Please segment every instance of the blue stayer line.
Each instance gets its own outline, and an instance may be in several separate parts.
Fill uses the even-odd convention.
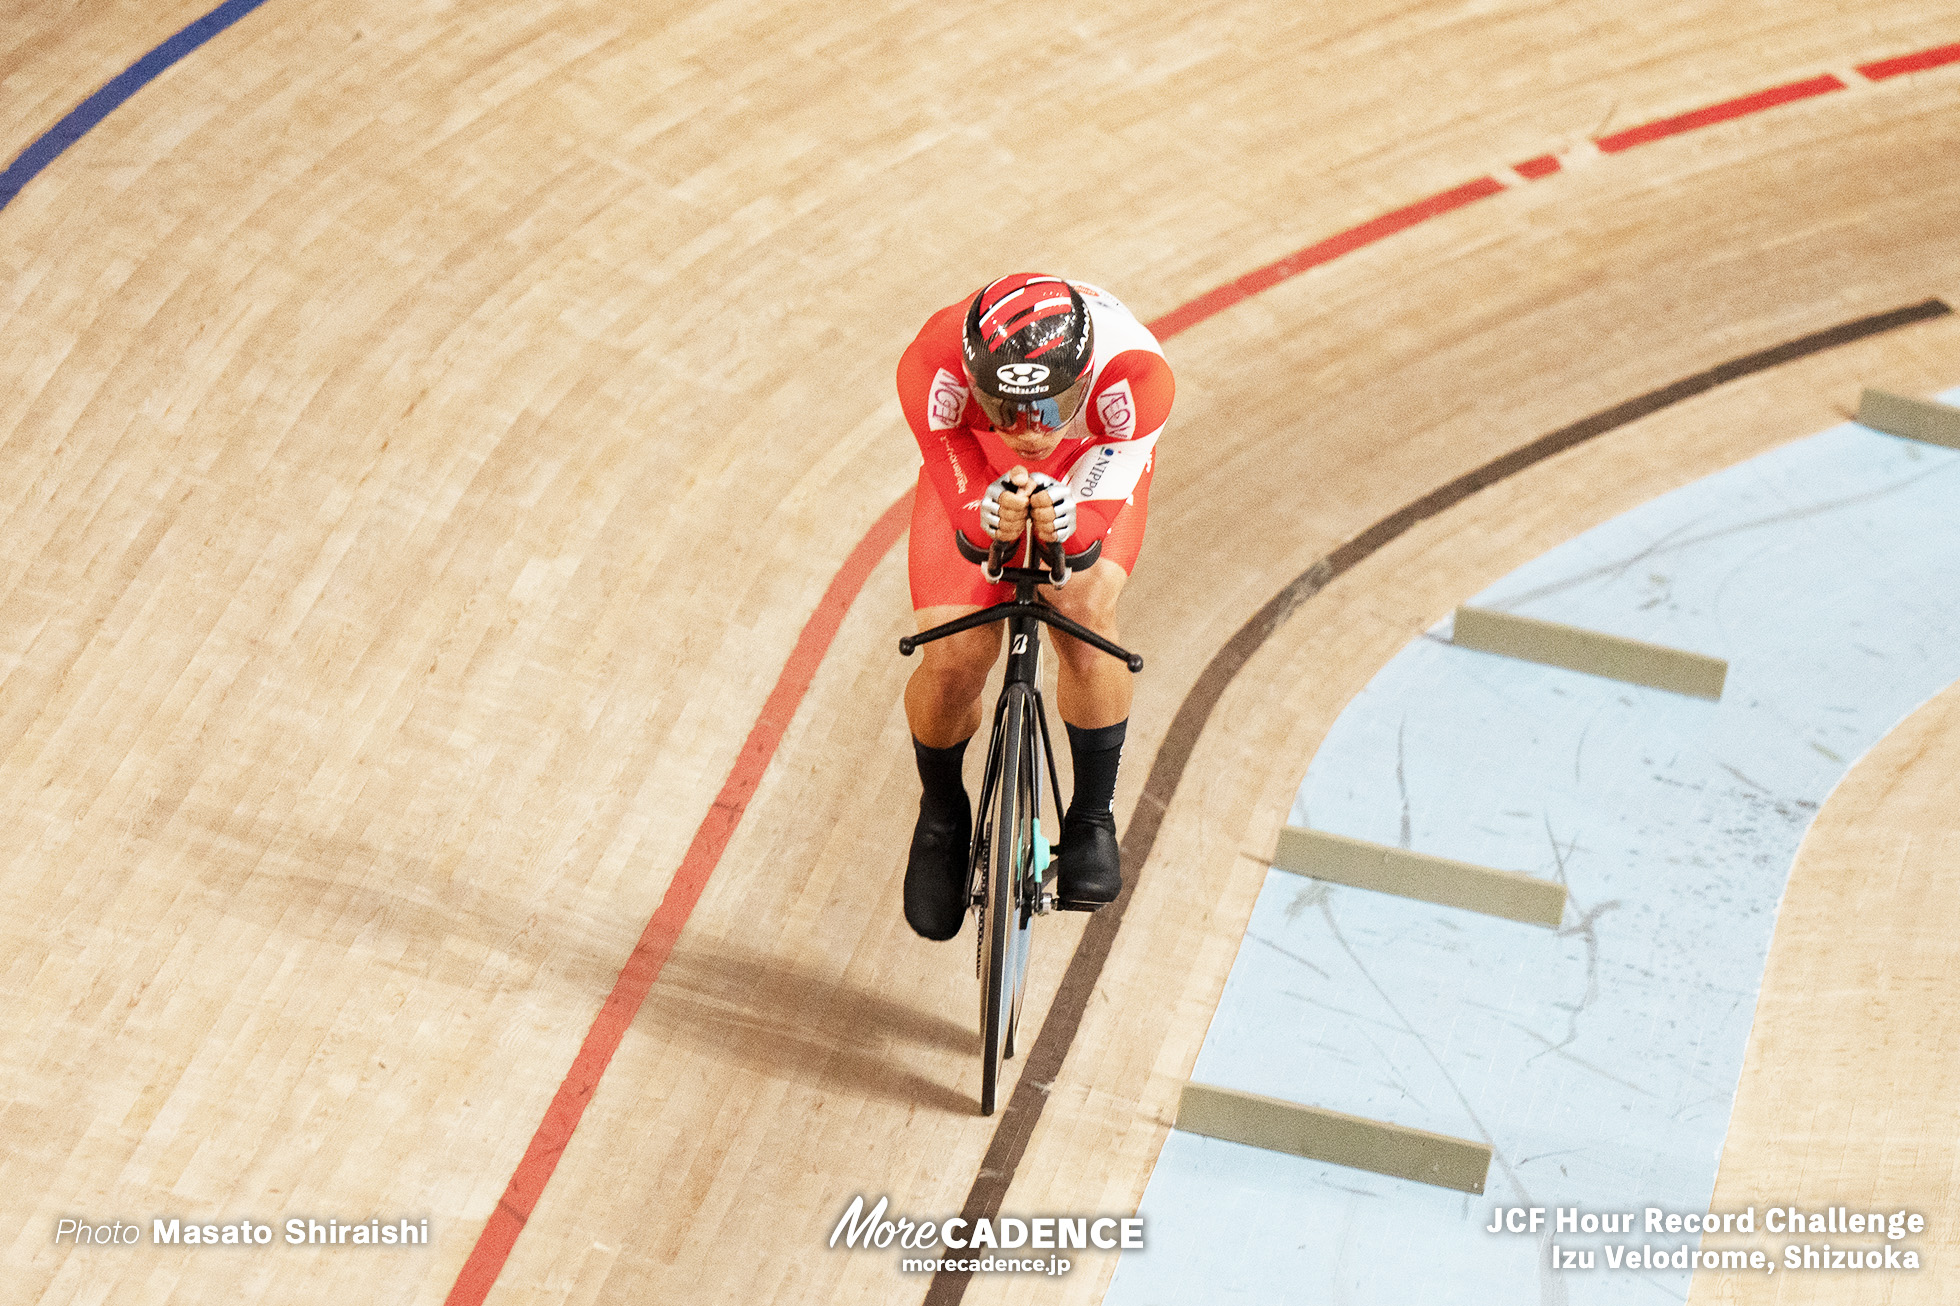
[[[207,41],[264,3],[266,0],[230,0],[174,34],[88,98],[27,147],[0,176],[0,210],[4,208],[46,166],[144,86]]]
[[[1686,1299],[1687,1269],[1553,1271],[1549,1244],[1695,1246],[1695,1236],[1639,1233],[1643,1209],[1708,1210],[1779,903],[1801,839],[1837,781],[1898,722],[1960,674],[1960,453],[1843,424],[1650,501],[1522,566],[1472,602],[1730,659],[1730,679],[1719,704],[1450,646],[1443,626],[1399,652],[1343,711],[1309,766],[1290,819],[1296,824],[1566,882],[1572,900],[1557,932],[1274,872],[1267,876],[1192,1078],[1491,1144],[1495,1154],[1485,1195],[1473,1196],[1172,1131],[1142,1200],[1149,1245],[1120,1262],[1106,1306],[1177,1302],[1632,1306]],[[1488,1233],[1494,1209],[1514,1206],[1636,1213],[1636,1233],[1615,1238]],[[1817,1201],[1855,1194],[1762,1194]]]

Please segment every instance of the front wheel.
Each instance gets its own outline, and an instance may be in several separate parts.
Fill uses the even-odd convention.
[[[993,801],[981,811],[979,821],[990,837],[986,865],[981,869],[980,938],[982,1054],[981,1114],[990,1116],[996,1109],[1002,1060],[1011,1054],[1027,958],[1026,916],[1023,890],[1035,856],[1033,695],[1026,685],[1014,684],[1007,688],[997,743],[1000,771],[982,790]]]
[[[1040,712],[1038,696],[1030,695],[1024,707],[1023,749],[1020,756],[1016,828],[1020,854],[1013,869],[1014,892],[1011,903],[1008,980],[1011,987],[1010,1012],[1003,1048],[1004,1057],[1011,1060],[1016,1054],[1031,946],[1031,922],[1039,904],[1051,852],[1039,826],[1042,740],[1036,728],[1036,713]]]

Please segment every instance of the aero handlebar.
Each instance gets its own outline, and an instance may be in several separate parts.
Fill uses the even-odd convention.
[[[1101,554],[1100,540],[1076,555],[1065,555],[1058,542],[1044,549],[1049,568],[1018,568],[993,565],[1002,547],[998,541],[991,550],[981,550],[955,528],[956,543],[963,558],[988,568],[985,574],[992,580],[1011,580],[1016,583],[1017,599],[980,609],[916,635],[899,639],[900,654],[909,656],[921,645],[970,629],[1011,618],[1029,618],[1052,627],[1122,661],[1133,674],[1142,671],[1143,657],[1124,649],[1034,598],[1036,584],[1063,584],[1069,571],[1083,571],[1093,566]],[[1010,553],[1016,545],[1005,546]]]
[[[1086,549],[1075,555],[1067,555],[1059,542],[1042,543],[1035,539],[1034,544],[1043,568],[1049,574],[1046,582],[1058,587],[1065,584],[1069,573],[1089,570],[1100,557],[1102,541],[1095,541]],[[997,579],[1003,576],[1006,563],[1022,542],[994,541],[990,548],[984,551],[967,539],[962,531],[954,529],[956,547],[964,558],[983,567],[988,577]]]

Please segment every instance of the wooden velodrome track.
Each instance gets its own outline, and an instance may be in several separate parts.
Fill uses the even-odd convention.
[[[1334,233],[1520,161],[1559,152],[1568,166],[1290,278],[1172,338],[1179,393],[1123,633],[1145,657],[1117,809],[1127,821],[1174,716],[1214,655],[1280,588],[1376,520],[1539,435],[1732,357],[1934,295],[1960,306],[1960,70],[1864,81],[1850,67],[1960,40],[1948,3],[1614,4],[1101,5],[1064,11],[798,6],[266,1],[111,113],[0,210],[0,707],[4,1301],[481,1301],[602,1302],[920,1301],[929,1282],[822,1244],[854,1194],[942,1217],[966,1203],[997,1123],[978,1118],[971,941],[921,943],[898,914],[901,861],[917,794],[901,712],[904,550],[867,546],[870,569],[765,768],[743,748],[827,587],[912,481],[918,461],[891,392],[894,360],[928,312],[1006,269],[1048,268],[1105,284],[1149,320]],[[1653,495],[1844,417],[1863,382],[1917,394],[1960,382],[1960,327],[1949,318],[1890,332],[1738,381],[1537,465],[1408,532],[1312,598],[1265,640],[1197,735],[1134,897],[1004,1201],[1008,1211],[1128,1212],[1147,1180],[1301,771],[1337,711],[1406,640],[1516,564]],[[1831,911],[1869,833],[1902,865],[1956,837],[1938,782],[1960,731],[1946,699],[1871,757],[1826,809],[1786,904],[1717,1199],[1878,1200],[1922,1209],[1948,1246],[1954,1219],[1951,895],[1848,919]],[[9,160],[209,4],[18,1],[0,22],[0,155]],[[729,840],[564,1151],[532,1208],[506,1193],[619,974],[702,829]],[[434,1244],[412,1251],[54,1246],[58,1217],[106,1220],[429,1219]],[[1585,144],[1605,133],[1833,71],[1849,88],[1603,158]],[[1097,1301],[1115,1260],[1092,1254],[1060,1281],[994,1276],[932,1287],[936,1299]],[[1084,921],[1043,922],[1031,1005],[1041,1019]],[[1838,1011],[1898,1001],[1896,1034],[1847,1045]],[[1794,1277],[1697,1289],[1709,1301],[1840,1290]],[[1945,1301],[1940,1274],[1841,1290]],[[463,1272],[500,1200],[516,1243]],[[1839,1096],[1787,1116],[1797,1078]],[[746,767],[760,780],[744,808],[723,787]]]

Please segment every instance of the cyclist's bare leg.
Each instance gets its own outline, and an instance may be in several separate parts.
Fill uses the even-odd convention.
[[[921,662],[908,683],[905,700],[922,787],[920,811],[908,857],[905,885],[905,913],[914,930],[927,939],[946,940],[957,934],[967,906],[965,875],[972,822],[961,774],[965,746],[981,725],[981,692],[1002,643],[1002,629],[997,625],[968,631],[923,645]],[[920,630],[977,610],[971,605],[950,605],[917,610]]]
[[[1065,902],[1094,904],[1114,900],[1121,888],[1120,857],[1111,805],[1132,696],[1131,674],[1122,662],[1071,637],[1053,631],[1058,660],[1058,710],[1065,723],[1074,774],[1073,792],[1062,825],[1060,865],[1061,895]],[[1086,573],[1072,576],[1065,587],[1047,590],[1046,597],[1060,612],[1113,642],[1118,638],[1115,608],[1128,573],[1112,560],[1100,561]]]
[[[953,635],[920,647],[921,662],[909,680],[905,693],[906,714],[914,739],[931,748],[948,748],[971,737],[981,725],[981,699],[988,675],[998,659],[1003,639],[1003,626],[995,624]],[[978,610],[974,606],[948,605],[917,610],[916,617],[920,631]]]
[[[1129,718],[1134,678],[1123,662],[1060,632],[1051,632],[1058,659],[1058,712],[1065,723],[1086,729],[1110,726]],[[1064,588],[1045,587],[1042,594],[1057,611],[1112,641],[1120,643],[1115,607],[1129,575],[1118,563],[1105,559],[1085,573],[1072,574]]]

